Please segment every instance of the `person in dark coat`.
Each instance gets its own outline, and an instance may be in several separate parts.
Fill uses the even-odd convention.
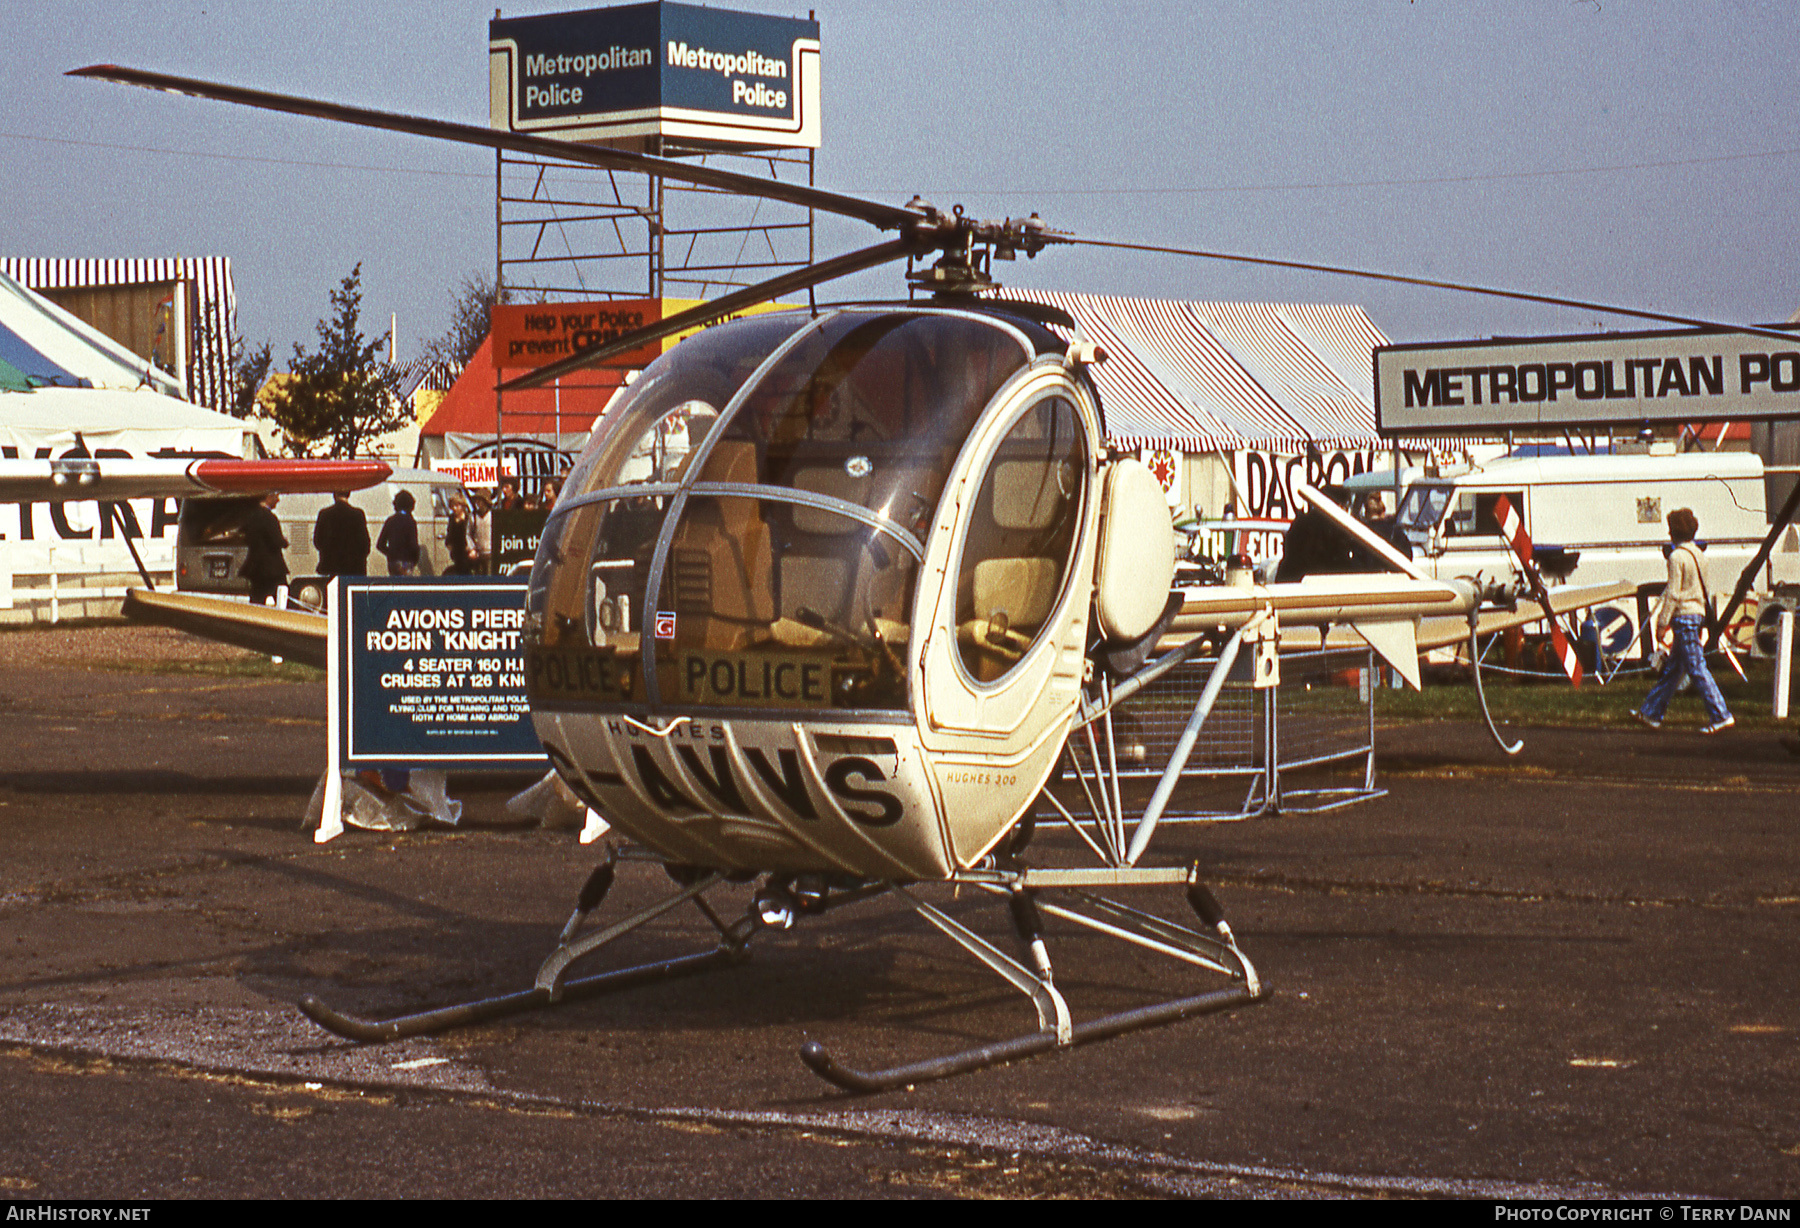
[[[247,551],[239,575],[250,582],[250,598],[252,603],[262,605],[270,604],[280,586],[286,583],[288,571],[283,551],[288,544],[274,510],[279,501],[279,495],[271,492],[250,514],[243,525]]]
[[[1370,531],[1387,543],[1408,560],[1414,557],[1411,541],[1400,527],[1397,516],[1387,516],[1385,498],[1377,491],[1369,496],[1361,517]],[[1365,546],[1358,544],[1353,550],[1359,571],[1377,572],[1389,569],[1386,561]]]
[[[327,577],[339,575],[356,576],[366,575],[370,541],[365,513],[350,502],[348,493],[336,492],[332,501],[318,514],[313,532],[313,544],[318,556],[318,573]]]
[[[1274,577],[1277,583],[1293,582],[1311,574],[1342,574],[1359,570],[1350,539],[1334,521],[1316,508],[1310,506],[1296,517],[1284,536],[1283,553]],[[1321,492],[1341,505],[1343,496],[1342,488],[1331,487]]]
[[[459,498],[453,498],[450,503],[450,519],[446,526],[444,540],[450,561],[445,574],[456,575],[473,574],[473,566],[476,556],[470,537],[471,524],[465,503]]]
[[[403,489],[395,495],[393,505],[396,511],[384,523],[376,543],[376,550],[386,558],[390,575],[412,575],[418,572],[420,549],[417,524],[412,515],[415,504],[414,495]]]

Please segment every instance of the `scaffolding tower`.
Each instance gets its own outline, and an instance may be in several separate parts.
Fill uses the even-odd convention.
[[[814,262],[814,215],[812,210],[639,174],[499,151],[495,162],[495,285],[499,302],[548,304],[619,299],[710,299]],[[688,145],[666,138],[649,138],[644,153],[693,161],[784,182],[814,183],[815,149],[732,150]],[[495,390],[496,459],[504,467],[507,448],[506,393]]]

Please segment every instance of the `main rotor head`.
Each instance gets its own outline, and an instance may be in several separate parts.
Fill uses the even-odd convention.
[[[962,204],[954,205],[948,216],[917,194],[903,207],[919,215],[919,220],[902,229],[921,249],[938,249],[944,254],[930,266],[919,266],[917,257],[911,258],[905,280],[916,290],[926,290],[939,297],[967,297],[998,288],[991,274],[992,259],[1014,260],[1022,251],[1028,259],[1036,256],[1057,232],[1052,232],[1035,212],[1025,219],[981,220],[966,216]]]

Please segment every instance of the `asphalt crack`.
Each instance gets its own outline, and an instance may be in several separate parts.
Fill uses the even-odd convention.
[[[1212,874],[1206,877],[1210,885],[1239,888],[1275,890],[1293,894],[1312,893],[1355,896],[1421,896],[1534,904],[1548,903],[1718,910],[1739,910],[1749,907],[1782,907],[1800,905],[1800,895],[1786,893],[1739,897],[1646,896],[1625,892],[1590,892],[1562,890],[1489,888],[1473,884],[1461,885],[1442,880],[1354,880],[1271,873],[1255,873],[1246,875]]]

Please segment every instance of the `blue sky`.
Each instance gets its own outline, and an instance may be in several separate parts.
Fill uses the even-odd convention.
[[[825,131],[820,185],[901,203],[915,192],[986,215],[1033,212],[1078,234],[1373,267],[1731,320],[1783,320],[1800,305],[1792,211],[1800,169],[1800,4],[1618,0],[1361,0],[1355,3],[914,3],[813,0],[822,27]],[[493,4],[180,0],[165,4],[43,0],[0,12],[0,38],[10,50],[0,128],[7,198],[0,249],[15,256],[230,255],[246,337],[309,342],[331,286],[361,260],[370,320],[399,313],[403,353],[446,326],[450,286],[493,261],[491,155],[61,76],[68,67],[112,62],[478,123],[486,120],[486,26]],[[1172,297],[1361,302],[1396,341],[1629,326],[1618,318],[1166,257],[1057,251],[1003,270],[1019,286]],[[821,225],[822,253],[874,241],[855,223]],[[840,292],[884,296],[898,279],[867,273]],[[732,7],[796,16],[805,8],[746,0]],[[502,6],[513,17],[573,6]]]

